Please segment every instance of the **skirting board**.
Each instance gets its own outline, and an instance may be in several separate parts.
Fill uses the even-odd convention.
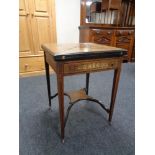
[[[37,76],[41,75],[45,75],[45,70],[43,70],[39,71],[31,72],[19,73],[19,77],[21,78],[24,77]],[[55,73],[51,68],[50,70],[50,74],[55,74]]]

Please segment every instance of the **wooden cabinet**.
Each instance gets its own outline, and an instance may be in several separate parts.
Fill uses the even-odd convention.
[[[41,56],[33,56],[31,57],[21,57],[19,62],[20,68],[20,72],[23,72],[21,73],[25,72],[29,72],[40,71],[44,70],[44,58]]]
[[[92,42],[96,43],[101,44],[123,48],[128,50],[128,53],[127,57],[124,57],[125,60],[130,61],[134,59],[133,57],[134,55],[132,54],[134,49],[134,29],[132,28],[117,28],[117,29],[113,27],[109,28],[106,28],[101,26],[81,26],[79,27],[80,33],[80,41],[81,43],[88,42]]]
[[[79,28],[80,34],[80,41],[81,43],[86,42],[93,42],[95,43],[108,45],[123,48],[128,50],[128,55],[124,59],[128,61],[133,61],[135,53],[134,49],[134,43],[135,37],[134,33],[135,29],[134,24],[134,4],[134,0],[81,0],[81,20]]]
[[[20,74],[38,71],[44,70],[43,63],[43,52],[41,48],[41,44],[49,42],[49,43],[53,43],[56,42],[56,28],[55,19],[54,0],[20,0],[19,7],[19,51],[20,61],[19,65],[20,69]]]

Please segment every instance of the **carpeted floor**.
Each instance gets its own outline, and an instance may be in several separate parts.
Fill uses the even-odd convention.
[[[63,145],[60,140],[59,127],[58,101],[56,97],[52,102],[52,111],[48,111],[48,102],[46,82],[45,76],[40,76],[25,78],[21,78],[19,82],[20,86],[20,95],[19,99],[20,107],[19,111],[20,119],[20,130],[19,134],[20,138],[20,155],[91,155],[135,155],[135,87],[135,67],[134,63],[130,63],[126,64],[123,64],[119,85],[112,123],[111,125],[108,124],[106,112],[102,110],[100,106],[95,103],[87,101],[81,101],[72,108],[65,130],[65,142]],[[110,99],[113,75],[113,71],[105,71],[107,72],[94,73],[90,75],[90,84],[89,95],[103,101],[105,105],[109,105]],[[65,90],[67,91],[82,88],[85,86],[85,75],[65,77]],[[56,84],[56,78],[54,74],[51,78],[51,88],[53,93],[57,91]],[[68,98],[65,96],[65,108],[68,104]]]

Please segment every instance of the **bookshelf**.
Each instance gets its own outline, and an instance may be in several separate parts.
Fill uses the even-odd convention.
[[[134,50],[135,34],[134,36],[135,26],[135,1],[133,0],[81,0],[81,19],[79,28],[80,32],[80,42],[92,42],[114,46],[124,48],[128,50],[128,55],[125,59],[125,60],[130,61],[134,61]]]

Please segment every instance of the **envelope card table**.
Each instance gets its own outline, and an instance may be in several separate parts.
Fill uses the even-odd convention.
[[[65,127],[69,113],[69,112],[74,104],[81,100],[87,100],[92,101],[100,105],[108,114],[108,119],[111,123],[114,107],[115,101],[119,80],[123,56],[127,54],[127,51],[123,49],[114,47],[91,43],[56,44],[42,44],[42,48],[44,51],[44,55],[46,75],[49,104],[50,109],[51,107],[51,100],[58,95],[59,103],[60,124],[61,132],[61,139],[63,143],[64,141],[65,131]],[[106,70],[114,70],[113,85],[112,87],[111,100],[109,108],[105,107],[100,101],[88,95],[89,87],[89,77],[90,73],[95,72],[104,71]],[[86,74],[86,86],[82,89],[69,92],[64,92],[64,76],[76,75],[77,74]],[[57,77],[57,83],[58,93],[51,95],[50,80],[49,67],[50,65],[55,72]],[[69,106],[65,116],[64,107],[64,95],[68,96],[70,100]]]

